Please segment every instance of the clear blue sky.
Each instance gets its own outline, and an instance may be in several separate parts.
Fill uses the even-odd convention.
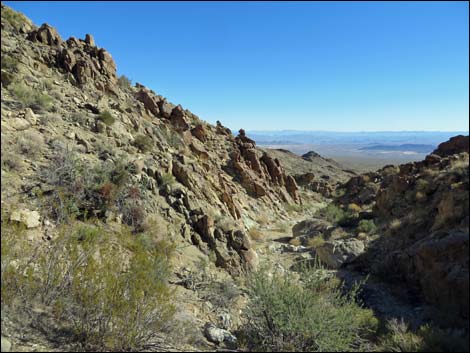
[[[288,129],[345,131],[410,130],[468,130],[469,116],[469,6],[467,2],[203,2],[166,3],[162,2],[23,2],[5,1],[7,5],[24,13],[38,25],[46,22],[54,26],[65,39],[72,35],[83,39],[86,33],[92,33],[97,44],[110,52],[116,61],[119,73],[145,85],[210,122],[220,120],[228,127],[265,130]]]

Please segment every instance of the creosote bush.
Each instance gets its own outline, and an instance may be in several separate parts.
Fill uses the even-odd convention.
[[[140,134],[136,136],[133,142],[134,146],[136,147],[143,153],[150,151],[153,146],[153,142],[151,138],[149,136]]]
[[[373,220],[366,220],[364,219],[359,222],[357,229],[356,229],[358,233],[363,232],[367,234],[373,234],[377,231],[377,227],[374,222]]]
[[[46,94],[43,94],[32,88],[27,86],[21,82],[16,82],[9,85],[9,89],[13,94],[20,102],[24,107],[28,107],[37,112],[47,111],[51,109],[53,100],[51,97]]]
[[[118,79],[118,84],[121,88],[125,89],[129,89],[131,87],[132,83],[132,82],[129,78],[124,75],[121,75]]]
[[[114,162],[102,162],[92,165],[80,159],[77,153],[67,148],[57,147],[57,151],[47,169],[43,170],[44,177],[50,185],[54,187],[51,195],[43,198],[44,207],[49,216],[59,223],[63,223],[75,219],[80,219],[84,220],[91,217],[102,219],[106,216],[106,211],[113,210],[125,213],[126,223],[130,225],[138,225],[145,217],[138,218],[136,214],[132,214],[132,207],[138,207],[140,213],[144,212],[142,205],[144,194],[140,189],[139,185],[134,185],[130,178],[130,165],[124,161]]]
[[[152,233],[133,235],[126,227],[110,230],[100,223],[92,224],[76,223],[60,227],[58,236],[40,249],[22,240],[20,227],[11,224],[2,217],[2,251],[2,306],[7,303],[11,309],[15,305],[23,310],[32,310],[39,302],[48,307],[65,329],[74,333],[65,337],[72,343],[79,343],[84,350],[124,351],[140,349],[170,325],[175,310],[171,299],[173,295],[167,281],[170,274],[170,260],[175,247],[165,240],[155,240],[156,235]]]
[[[113,115],[108,111],[103,111],[105,112],[100,113],[99,117],[97,118],[105,124],[109,126],[111,126],[115,121],[115,119]]]
[[[378,323],[371,310],[361,308],[354,300],[356,290],[349,294],[342,294],[337,282],[327,277],[323,276],[321,270],[316,268],[301,270],[302,281],[296,280],[292,274],[269,273],[265,268],[251,275],[248,282],[248,286],[251,300],[245,315],[246,324],[240,335],[241,340],[245,342],[248,349],[256,351],[343,351],[360,350],[362,346],[377,331]]]

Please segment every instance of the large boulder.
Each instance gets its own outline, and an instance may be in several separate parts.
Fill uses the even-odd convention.
[[[333,269],[338,269],[343,265],[351,262],[356,259],[359,255],[363,254],[365,250],[365,246],[363,242],[359,240],[355,239],[348,239],[346,240],[338,240],[328,241],[316,249],[316,252],[320,260],[329,267]]]
[[[312,237],[317,236],[321,234],[325,234],[329,229],[333,227],[331,223],[322,219],[316,218],[308,219],[300,222],[293,226],[292,233],[293,237],[297,237],[304,236]]]
[[[443,157],[448,156],[456,153],[465,152],[469,153],[469,136],[458,135],[451,138],[447,141],[440,144],[437,149],[431,153]]]
[[[12,212],[10,219],[11,221],[15,221],[23,224],[28,228],[33,228],[38,227],[41,225],[40,218],[40,214],[36,211],[31,211],[27,209],[20,209],[22,210],[17,210]]]
[[[63,41],[56,29],[52,27],[46,23],[44,23],[37,29],[30,32],[27,38],[32,41],[37,41],[45,44],[52,45],[60,45]]]

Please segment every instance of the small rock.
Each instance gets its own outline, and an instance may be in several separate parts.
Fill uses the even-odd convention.
[[[212,324],[207,322],[204,329],[204,333],[207,339],[212,342],[218,344],[224,342],[228,345],[232,347],[235,346],[237,341],[235,336],[228,331],[224,329],[221,329],[216,327]]]
[[[11,344],[9,340],[2,336],[1,339],[1,352],[10,352],[11,350]]]
[[[34,228],[40,226],[40,216],[38,212],[36,211],[31,211],[27,209],[23,209],[18,211],[18,210],[13,212],[10,217],[10,220],[13,221],[19,222],[25,224],[27,228]]]

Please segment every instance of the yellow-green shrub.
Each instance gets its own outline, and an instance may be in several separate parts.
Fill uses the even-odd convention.
[[[250,301],[248,308],[245,312],[245,323],[240,336],[249,350],[260,351],[343,351],[360,350],[362,342],[376,332],[378,323],[371,310],[361,308],[353,299],[354,293],[344,296],[335,284],[329,285],[329,279],[310,272],[318,269],[311,269],[301,275],[306,281],[298,281],[290,274],[269,274],[263,269],[251,275],[248,282]]]

